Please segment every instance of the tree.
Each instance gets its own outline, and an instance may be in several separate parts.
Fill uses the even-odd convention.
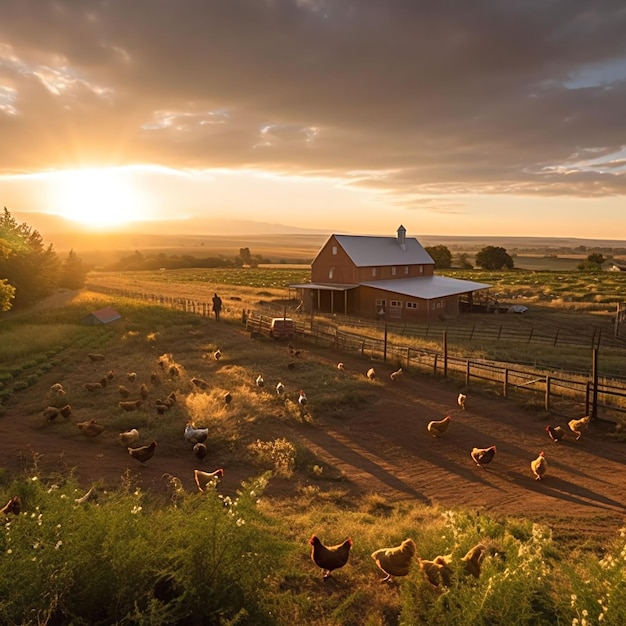
[[[68,289],[79,289],[84,287],[88,270],[72,248],[62,263],[59,282],[59,286]]]
[[[452,255],[448,247],[442,244],[425,248],[426,251],[435,262],[435,269],[449,269],[452,264]]]
[[[592,253],[587,256],[586,260],[578,264],[577,269],[584,271],[591,271],[593,272],[602,270],[602,265],[606,260],[601,253]]]
[[[252,258],[251,252],[249,248],[245,247],[246,248],[240,248],[239,252],[239,256],[241,259],[243,265],[256,266]]]
[[[0,218],[0,278],[5,279],[15,290],[14,306],[23,306],[31,304],[50,294],[58,285],[60,265],[58,258],[51,244],[46,247],[40,234],[25,223],[18,224],[5,206],[4,212]]]
[[[486,246],[477,253],[475,259],[476,265],[484,269],[493,270],[499,270],[505,267],[508,269],[513,269],[514,265],[513,261],[511,257],[504,248],[495,246]]]
[[[0,279],[0,311],[4,312],[10,310],[12,305],[11,301],[12,301],[15,295],[15,288],[8,283],[6,279]]]
[[[468,261],[469,256],[468,253],[458,253],[456,262],[458,266],[462,269],[473,269],[472,264]]]

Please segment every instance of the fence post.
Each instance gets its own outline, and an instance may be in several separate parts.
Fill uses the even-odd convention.
[[[444,330],[443,335],[443,356],[444,360],[443,369],[443,375],[445,379],[447,377],[448,365],[448,348],[447,335],[447,331]]]
[[[407,346],[406,365],[407,370],[409,369],[410,365],[410,355],[411,347],[409,346]]]
[[[561,328],[557,328],[555,336],[553,345],[556,347],[558,340],[560,329]]]
[[[466,388],[469,388],[470,380],[470,363],[469,359],[466,363],[466,371],[465,384]]]
[[[438,354],[436,353],[434,354],[433,367],[433,375],[436,376],[437,372],[437,368]]]
[[[503,327],[501,326],[503,325],[500,325],[498,333],[498,338],[497,336],[498,341],[500,340],[502,332]]]
[[[475,324],[474,323],[470,332],[469,341],[471,341],[472,340],[475,328]]]
[[[528,343],[530,343],[532,339],[533,335],[534,328],[531,328],[530,331],[528,341]]]
[[[386,362],[387,360],[387,350],[388,330],[387,324],[385,321],[384,328],[384,336],[383,357],[383,361]]]
[[[590,413],[589,409],[590,407],[591,382],[588,379],[586,383],[585,402],[585,415],[589,415]]]
[[[547,412],[549,412],[550,408],[550,403],[551,383],[551,379],[549,375],[547,375],[546,378],[545,396],[545,400],[544,404],[546,413]]]
[[[338,338],[338,331],[336,327],[335,326],[335,331],[334,342],[335,350],[338,350],[338,343],[339,345]]]
[[[598,349],[594,347],[592,355],[592,375],[593,383],[592,396],[591,419],[593,421],[595,421],[597,417],[597,402],[598,380],[598,370],[597,366],[598,362]]]
[[[509,369],[505,368],[504,372],[503,391],[503,395],[506,399],[508,396],[508,385]]]

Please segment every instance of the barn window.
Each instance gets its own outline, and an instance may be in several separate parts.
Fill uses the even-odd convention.
[[[408,275],[409,273],[409,266],[405,266],[404,270],[405,275]]]
[[[418,307],[418,303],[416,302],[407,301],[406,304],[406,308],[409,309],[417,309]]]
[[[390,306],[393,308],[402,308],[404,302],[396,300],[391,300],[390,302]]]
[[[376,306],[377,308],[386,306],[386,299],[376,299]]]
[[[376,277],[377,273],[377,269],[378,268],[374,267],[372,269],[372,277]]]
[[[329,269],[328,279],[333,279],[334,273],[335,268],[333,267]]]
[[[397,267],[393,266],[391,268],[391,275],[394,276],[396,275],[396,268]]]
[[[333,255],[337,255],[337,246],[332,246],[332,253]]]
[[[419,268],[420,269],[419,273],[422,274],[423,274],[424,270],[424,268],[421,264]]]

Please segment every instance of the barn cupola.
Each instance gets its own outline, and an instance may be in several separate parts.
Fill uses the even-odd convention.
[[[402,250],[406,250],[406,230],[403,225],[400,225],[398,229],[397,230],[397,241]]]

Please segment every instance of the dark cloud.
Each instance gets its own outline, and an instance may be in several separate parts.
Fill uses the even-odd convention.
[[[624,194],[626,182],[621,151],[626,144],[626,10],[623,1],[533,0],[425,0],[93,0],[84,4],[69,0],[3,0],[0,27],[0,131],[5,149],[0,157],[0,172],[89,164],[148,162],[174,167],[261,167],[280,172],[342,176],[358,170],[358,184],[408,193],[524,193],[590,196]],[[590,66],[618,68],[622,58],[622,74],[594,85],[587,72],[584,86],[575,82]],[[600,154],[607,156],[607,167],[579,164]]]

